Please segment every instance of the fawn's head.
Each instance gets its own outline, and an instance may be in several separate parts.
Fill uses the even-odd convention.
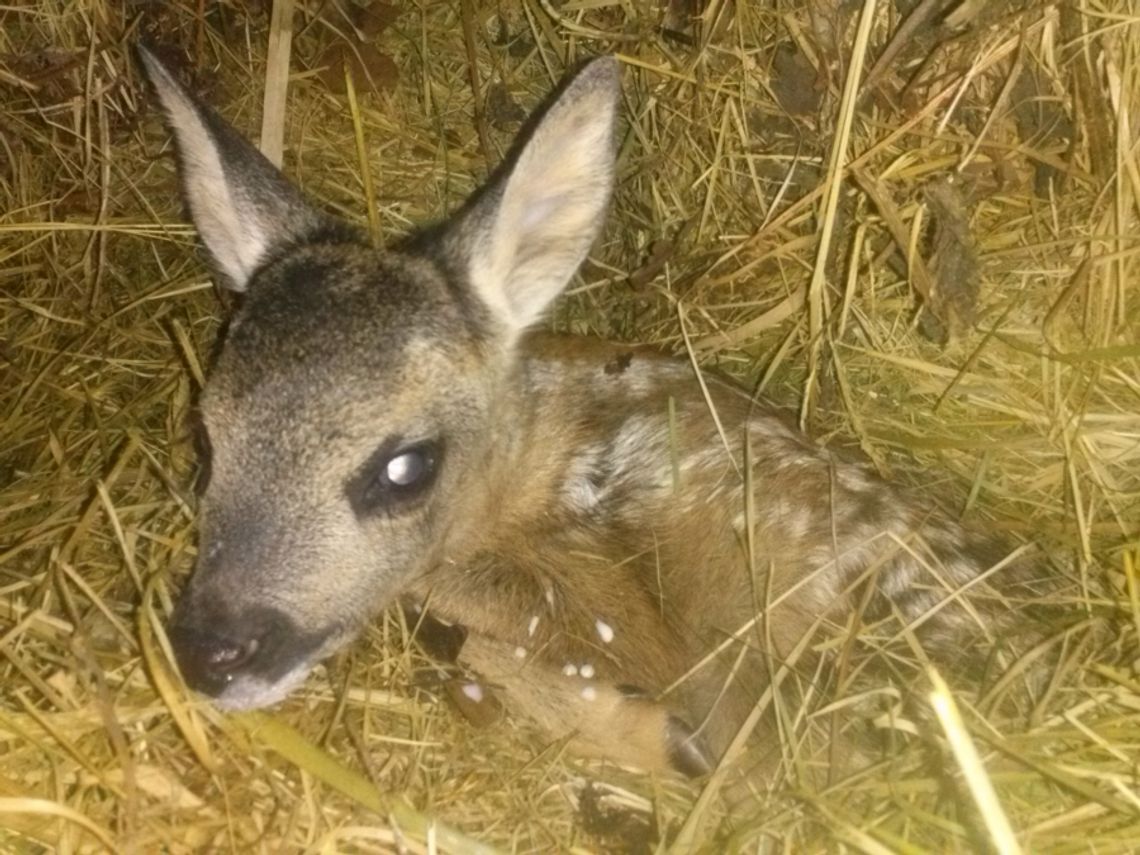
[[[246,295],[199,402],[210,451],[210,478],[203,494],[199,564],[176,610],[169,635],[187,683],[234,708],[261,706],[282,698],[315,663],[344,643],[431,558],[479,481],[518,339],[566,285],[600,230],[613,178],[613,129],[618,89],[617,62],[597,59],[576,75],[534,124],[504,168],[449,221],[397,251],[376,251],[360,235],[309,206],[294,187],[237,132],[183,88],[151,53],[139,50],[175,135],[185,200],[202,240],[225,283]]]

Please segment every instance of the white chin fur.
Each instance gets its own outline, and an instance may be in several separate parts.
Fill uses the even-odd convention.
[[[303,682],[314,665],[310,662],[299,665],[274,682],[270,682],[254,677],[238,676],[212,701],[218,708],[228,711],[239,711],[263,708],[280,702],[298,686]]]

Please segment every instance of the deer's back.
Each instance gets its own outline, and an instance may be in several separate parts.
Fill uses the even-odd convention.
[[[801,639],[849,611],[855,582],[875,556],[889,554],[930,511],[909,505],[896,490],[862,465],[839,460],[804,437],[776,409],[712,372],[701,386],[690,363],[660,353],[582,338],[536,335],[529,338],[516,387],[504,398],[507,412],[522,413],[522,422],[503,426],[502,444],[487,476],[487,499],[474,514],[473,535],[440,560],[419,589],[443,615],[502,642],[520,664],[556,670],[572,681],[586,675],[655,697],[664,691],[695,725],[715,708],[708,741],[720,748],[768,682],[768,669],[793,655]],[[892,585],[905,587],[908,567],[889,565]],[[947,519],[947,538],[960,534]]]

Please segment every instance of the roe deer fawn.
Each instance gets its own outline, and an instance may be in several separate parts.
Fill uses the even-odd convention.
[[[199,563],[171,618],[170,639],[186,683],[231,709],[279,702],[320,661],[349,642],[380,609],[397,601],[458,626],[452,657],[474,674],[466,695],[479,704],[484,688],[581,750],[643,767],[699,774],[715,763],[783,665],[793,664],[813,633],[893,620],[930,646],[961,650],[986,633],[987,618],[958,595],[1003,562],[994,544],[873,473],[812,443],[765,403],[713,375],[702,385],[690,362],[640,348],[531,331],[574,273],[599,233],[614,179],[618,65],[613,58],[594,59],[565,84],[487,185],[446,222],[387,251],[375,250],[358,231],[319,212],[237,132],[187,91],[151,53],[139,51],[174,132],[185,201],[215,267],[231,288],[245,293],[199,403],[212,457],[203,498]]]

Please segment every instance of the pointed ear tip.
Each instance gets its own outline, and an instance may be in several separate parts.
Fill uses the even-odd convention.
[[[133,44],[135,56],[141,64],[146,78],[150,81],[161,97],[169,87],[182,88],[180,84],[159,56],[153,43],[148,40],[140,39]]]
[[[154,52],[152,46],[142,41],[138,41],[133,45],[135,56],[142,66],[146,76],[152,83],[156,83],[167,71]]]
[[[140,39],[133,43],[132,48],[136,59],[149,69],[154,66],[160,64],[154,52],[153,46],[146,40]]]
[[[620,63],[614,55],[604,55],[589,61],[582,70],[578,79],[593,86],[603,87],[616,91],[620,85]]]

